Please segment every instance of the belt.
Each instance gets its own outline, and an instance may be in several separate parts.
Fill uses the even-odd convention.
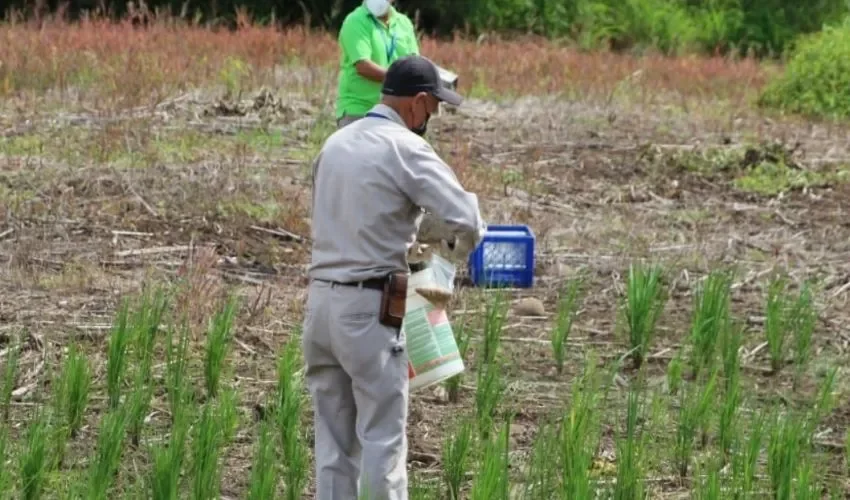
[[[366,280],[353,282],[341,282],[318,279],[315,280],[331,284],[331,286],[343,286],[374,289],[382,291],[387,281],[387,278],[374,278]]]

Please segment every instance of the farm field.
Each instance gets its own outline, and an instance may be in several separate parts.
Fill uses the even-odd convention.
[[[422,53],[458,73],[466,104],[431,120],[428,136],[468,188],[478,193],[487,222],[529,224],[538,238],[534,288],[496,291],[461,286],[449,312],[468,369],[462,376],[412,395],[409,419],[411,498],[684,498],[845,498],[850,496],[850,408],[847,377],[850,313],[850,144],[847,125],[782,116],[756,108],[757,93],[781,67],[749,60],[581,52],[538,40],[482,41],[422,42]],[[143,29],[89,20],[78,27],[56,22],[0,25],[0,194],[0,498],[312,498],[310,404],[300,383],[299,335],[309,254],[310,162],[333,127],[337,48],[331,35],[250,26],[235,33],[209,31],[164,21]]]

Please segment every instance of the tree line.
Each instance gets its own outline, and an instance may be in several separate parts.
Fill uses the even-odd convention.
[[[848,15],[848,2],[844,0],[477,0],[396,0],[396,6],[415,20],[421,32],[433,36],[450,36],[458,32],[473,36],[491,32],[503,34],[533,34],[568,40],[584,48],[610,48],[616,50],[638,50],[651,48],[665,53],[694,52],[747,53],[762,56],[782,54],[802,34],[819,31],[826,25],[837,24]],[[160,9],[206,23],[234,27],[238,10],[248,13],[254,22],[277,24],[283,26],[302,24],[336,31],[347,13],[360,4],[361,0],[145,0],[150,11]],[[127,15],[131,3],[126,0],[6,0],[7,8],[32,16],[61,10],[72,19],[87,11],[118,18]]]

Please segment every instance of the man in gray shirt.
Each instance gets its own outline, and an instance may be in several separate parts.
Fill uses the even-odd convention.
[[[403,331],[379,321],[382,292],[388,274],[407,271],[407,252],[414,242],[425,209],[439,219],[455,234],[447,236],[461,259],[481,240],[485,227],[475,194],[465,191],[450,168],[423,137],[427,123],[441,101],[460,106],[462,98],[442,85],[436,66],[427,59],[416,55],[403,58],[390,65],[382,89],[383,99],[366,117],[331,134],[320,152],[313,167],[312,260],[308,270],[310,280],[302,340],[306,367],[306,379],[313,401],[315,433],[316,493],[317,500],[352,500],[357,498],[407,500],[407,469],[408,358]]]

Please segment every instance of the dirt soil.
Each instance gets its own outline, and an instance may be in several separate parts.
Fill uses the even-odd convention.
[[[744,358],[750,387],[767,401],[779,395],[791,404],[803,404],[802,391],[790,392],[790,378],[770,378],[762,330],[765,281],[776,265],[788,271],[795,280],[818,278],[822,310],[808,387],[817,385],[821,366],[847,362],[850,283],[850,184],[834,180],[768,196],[741,189],[734,180],[750,167],[711,163],[706,153],[751,147],[755,154],[777,147],[794,159],[793,172],[850,166],[848,130],[824,124],[770,120],[739,109],[702,113],[673,106],[645,108],[617,102],[599,103],[529,98],[503,102],[471,101],[432,120],[429,136],[466,185],[479,192],[488,223],[529,223],[537,236],[535,287],[510,291],[513,302],[532,295],[544,301],[545,317],[509,315],[502,344],[508,390],[504,404],[518,411],[512,433],[514,451],[528,452],[540,421],[563,410],[573,379],[591,349],[607,360],[625,354],[627,342],[615,332],[616,310],[629,262],[644,256],[663,262],[670,273],[673,291],[650,356],[650,374],[660,380],[686,334],[691,308],[691,286],[710,269],[722,264],[736,265],[733,312],[748,324]],[[150,108],[112,118],[87,113],[46,112],[23,123],[10,110],[0,121],[4,147],[0,159],[0,347],[23,327],[29,340],[15,394],[14,420],[20,429],[32,407],[48,395],[50,376],[70,341],[80,342],[97,362],[96,387],[105,386],[105,339],[120,299],[148,280],[182,280],[190,285],[180,304],[198,320],[198,346],[204,319],[228,285],[236,286],[246,305],[239,318],[232,359],[244,422],[226,458],[223,495],[231,499],[244,497],[253,450],[255,409],[274,388],[276,354],[300,322],[304,295],[304,267],[309,256],[309,159],[330,128],[327,118],[315,122],[322,105],[266,94],[252,106],[225,105],[198,92]],[[412,394],[410,417],[410,465],[427,477],[439,475],[441,442],[455,415],[474,406],[474,377],[465,379],[458,402],[449,404],[441,387]],[[548,338],[561,284],[581,271],[590,278],[569,344],[567,370],[556,375]],[[82,459],[92,450],[105,400],[95,399],[71,453]],[[827,441],[840,442],[850,419],[850,403],[843,399],[829,419]],[[673,469],[653,470],[653,497],[681,497],[683,486],[667,479]],[[454,322],[480,307],[482,292],[466,289],[451,314]],[[166,400],[158,399],[149,418],[151,436],[165,424]],[[140,465],[148,461],[145,449],[129,451]],[[467,365],[475,368],[475,346]],[[84,465],[69,461],[71,471]]]

